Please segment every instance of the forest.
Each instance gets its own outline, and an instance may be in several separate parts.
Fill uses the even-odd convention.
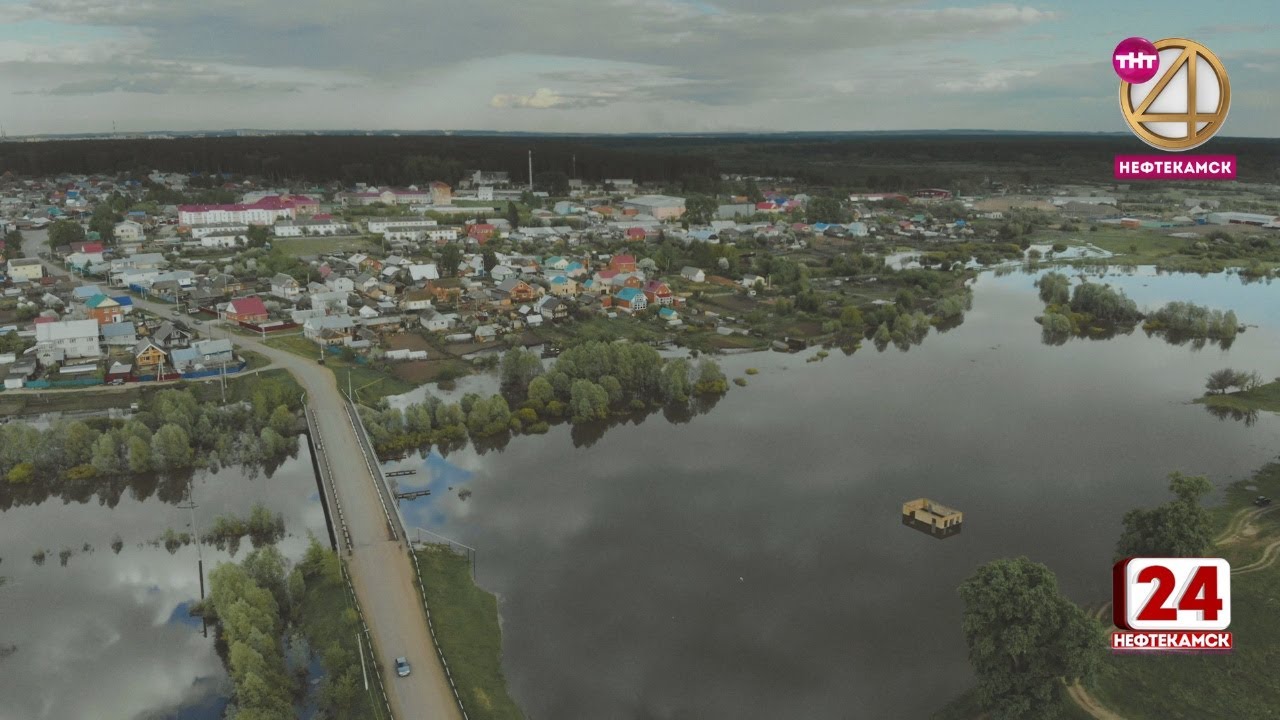
[[[145,171],[210,172],[260,176],[273,183],[287,180],[402,185],[437,180],[455,183],[472,169],[507,171],[517,183],[528,176],[528,152],[532,150],[535,174],[558,173],[587,180],[627,178],[693,193],[716,193],[721,173],[795,178],[807,184],[853,190],[907,191],[923,187],[944,187],[961,193],[976,192],[995,183],[1030,185],[1110,181],[1114,154],[1146,152],[1146,145],[1126,134],[1000,134],[993,133],[833,134],[669,136],[580,136],[502,135],[430,136],[346,135],[104,140],[55,140],[26,143],[0,143],[0,170],[31,177],[62,173],[104,174]],[[1214,153],[1238,155],[1240,181],[1273,182],[1280,178],[1280,140],[1220,137],[1214,141]]]

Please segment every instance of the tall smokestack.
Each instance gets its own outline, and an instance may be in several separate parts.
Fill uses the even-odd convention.
[[[532,192],[534,187],[533,178],[532,152],[530,149],[528,152],[528,165],[529,187],[529,191]]]

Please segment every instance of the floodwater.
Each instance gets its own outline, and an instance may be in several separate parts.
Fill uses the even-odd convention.
[[[149,544],[171,529],[178,533],[191,532],[192,510],[184,508],[186,483],[131,479],[140,492],[125,488],[113,508],[95,496],[86,499],[50,497],[36,504],[9,506],[0,512],[0,575],[7,579],[0,589],[0,720],[81,720],[159,718],[210,720],[221,718],[231,688],[215,650],[212,629],[206,639],[199,620],[186,611],[200,596],[196,545],[182,546],[172,553]],[[299,560],[308,544],[308,531],[328,543],[325,519],[304,437],[297,458],[287,460],[269,476],[233,468],[194,474],[195,520],[203,531],[217,516],[232,513],[244,518],[257,502],[284,515],[287,536],[277,544],[286,557]],[[235,557],[208,545],[202,548],[206,576],[220,562],[242,559],[253,547],[245,537]],[[32,559],[39,550],[47,551],[42,565]],[[111,545],[117,536],[123,545],[117,555]],[[71,555],[62,563],[64,548]]]
[[[1034,277],[1020,272],[980,277],[965,323],[904,353],[892,348],[879,354],[868,341],[856,354],[807,363],[810,354],[748,354],[721,359],[730,377],[760,369],[707,413],[674,425],[657,415],[613,428],[593,443],[576,447],[569,427],[557,426],[547,436],[516,437],[502,451],[464,451],[388,464],[420,471],[397,481],[406,488],[430,487],[433,495],[400,505],[408,523],[477,548],[478,581],[499,595],[504,635],[504,667],[513,693],[530,718],[924,718],[971,685],[956,588],[978,565],[995,558],[1025,555],[1052,568],[1068,596],[1084,604],[1109,599],[1111,554],[1127,509],[1166,501],[1168,472],[1206,473],[1219,487],[1248,475],[1280,452],[1280,417],[1264,413],[1254,424],[1218,419],[1187,401],[1201,394],[1207,373],[1225,366],[1280,375],[1280,288],[1227,276],[1161,275],[1142,270],[1107,278],[1148,309],[1176,298],[1234,311],[1250,327],[1230,348],[1174,346],[1143,333],[1050,346],[1041,342]],[[937,541],[900,524],[900,503],[923,495],[965,511],[963,533]]]

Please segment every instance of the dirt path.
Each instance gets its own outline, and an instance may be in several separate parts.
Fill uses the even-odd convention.
[[[1215,545],[1222,545],[1229,544],[1239,541],[1243,536],[1243,531],[1251,521],[1280,507],[1280,506],[1252,509],[1246,509],[1239,511],[1232,517],[1223,533],[1213,540]]]

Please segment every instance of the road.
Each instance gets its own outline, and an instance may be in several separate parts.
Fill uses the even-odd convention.
[[[371,632],[394,716],[401,720],[440,720],[462,718],[429,634],[414,571],[402,542],[389,540],[384,510],[356,434],[350,423],[333,373],[318,363],[266,345],[251,337],[235,335],[232,342],[269,358],[274,366],[288,370],[306,390],[330,464],[334,485],[351,533],[352,551],[346,560],[355,590]],[[176,319],[173,307],[135,298],[134,305],[160,316]],[[401,656],[408,658],[413,673],[404,679],[395,676],[394,659]]]

